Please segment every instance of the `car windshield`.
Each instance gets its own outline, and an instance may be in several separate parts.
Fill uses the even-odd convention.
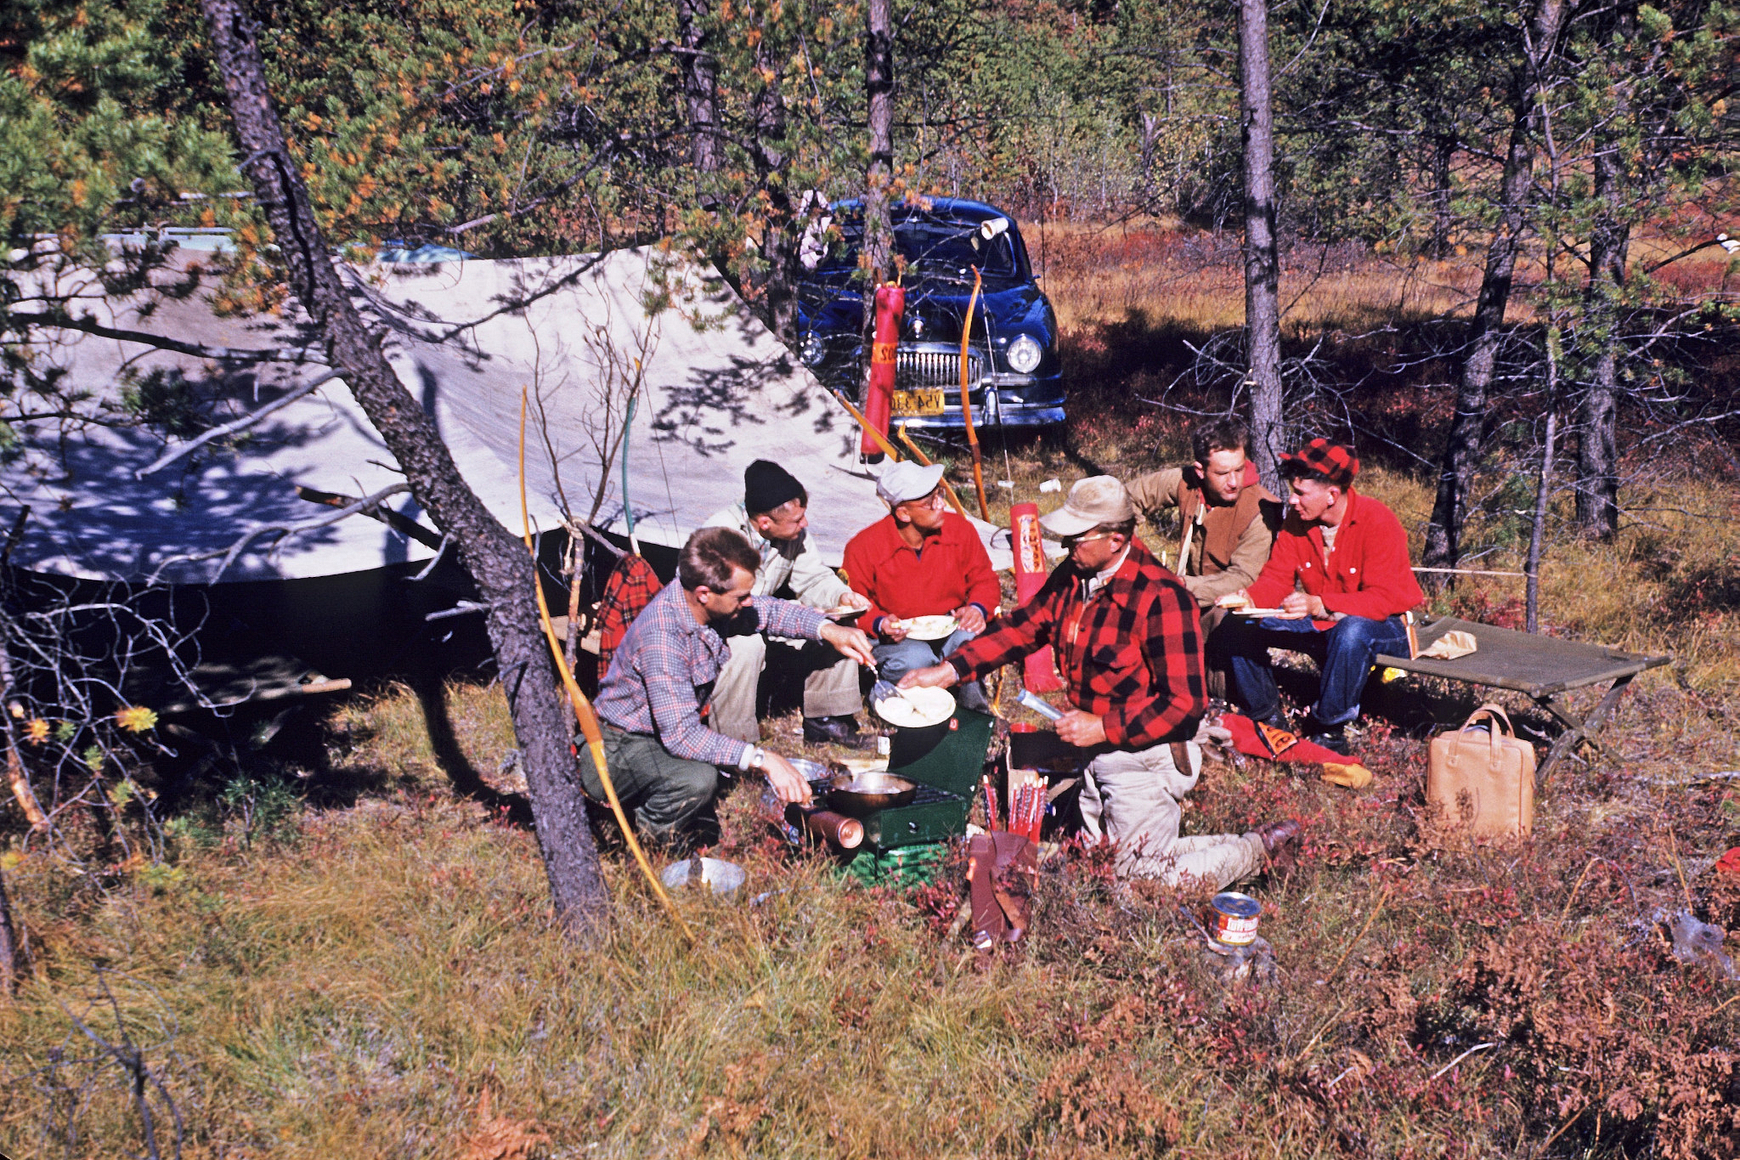
[[[986,240],[977,223],[923,218],[911,218],[895,223],[896,248],[911,274],[971,281],[975,265],[986,280],[1013,280],[1020,276],[1015,249],[1007,232]],[[854,221],[836,224],[837,238],[831,229],[826,252],[816,267],[819,273],[856,269],[862,234],[862,223]]]

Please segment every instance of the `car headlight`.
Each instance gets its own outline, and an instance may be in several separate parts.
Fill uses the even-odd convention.
[[[804,337],[801,347],[801,357],[805,364],[812,368],[819,366],[825,359],[827,351],[823,340],[812,331]]]
[[[1043,347],[1030,335],[1022,334],[1009,344],[1005,357],[1010,368],[1017,373],[1029,374],[1036,370],[1043,358]]]

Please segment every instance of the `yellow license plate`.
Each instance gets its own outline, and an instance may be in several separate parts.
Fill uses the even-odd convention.
[[[922,389],[896,390],[891,395],[891,413],[896,416],[908,416],[941,415],[944,410],[944,391],[940,388],[920,388]]]

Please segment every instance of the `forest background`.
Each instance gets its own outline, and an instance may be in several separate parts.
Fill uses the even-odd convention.
[[[93,717],[31,746],[7,714],[8,751],[94,771],[42,844],[12,818],[4,866],[21,918],[25,978],[0,1020],[8,1055],[0,1147],[24,1154],[547,1155],[803,1151],[860,1154],[1213,1153],[1733,1156],[1740,1127],[1731,979],[1672,956],[1665,923],[1678,910],[1740,926],[1740,891],[1713,866],[1733,840],[1740,800],[1716,772],[1734,759],[1737,478],[1730,229],[1735,11],[1719,4],[1301,3],[1270,8],[1289,433],[1355,437],[1374,490],[1402,513],[1424,556],[1503,571],[1525,567],[1535,512],[1545,518],[1544,629],[1674,656],[1544,803],[1535,843],[1515,850],[1439,851],[1419,799],[1417,733],[1463,706],[1446,690],[1403,684],[1367,745],[1380,785],[1364,797],[1255,770],[1220,770],[1189,825],[1229,828],[1281,811],[1311,822],[1311,870],[1264,887],[1285,985],[1222,990],[1163,891],[1117,891],[1090,858],[1047,875],[1030,944],[978,971],[945,936],[959,892],[859,892],[758,846],[745,807],[732,856],[783,883],[762,908],[695,905],[716,936],[706,955],[686,953],[610,851],[611,936],[580,950],[553,938],[530,835],[451,791],[453,769],[495,770],[516,741],[497,687],[455,684],[447,738],[400,692],[341,707],[313,751],[249,753],[209,802],[173,818],[152,815],[149,747]],[[868,162],[864,5],[682,3],[256,5],[267,78],[322,231],[358,257],[390,242],[444,244],[491,258],[666,243],[712,259],[788,339],[806,191],[857,194]],[[1022,489],[1051,474],[1140,469],[1179,452],[1190,419],[1243,403],[1238,12],[1228,4],[968,4],[895,5],[895,188],[986,199],[1017,215],[1063,323],[1072,420],[1055,438],[990,446]],[[25,1],[0,15],[0,335],[4,341],[0,450],[20,456],[23,430],[141,422],[181,439],[211,425],[208,401],[169,381],[131,383],[119,406],[65,393],[32,344],[91,325],[75,301],[37,294],[45,270],[103,267],[106,289],[183,291],[172,256],[148,244],[115,263],[101,235],[168,225],[229,228],[240,247],[206,268],[224,310],[285,309],[291,279],[248,181],[199,11],[190,4]],[[1439,610],[1520,625],[1525,602],[1510,581],[1473,578],[1433,596]]]

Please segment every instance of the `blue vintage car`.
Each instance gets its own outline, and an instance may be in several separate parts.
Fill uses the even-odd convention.
[[[915,428],[962,427],[959,391],[962,323],[972,291],[975,266],[982,277],[981,295],[973,317],[967,368],[975,425],[1043,425],[1064,421],[1064,391],[1057,351],[1057,322],[1050,304],[1035,282],[1024,242],[1013,220],[989,204],[950,198],[910,198],[892,208],[897,251],[905,260],[906,305],[897,353],[897,388],[892,407],[893,420]],[[867,361],[861,338],[863,276],[857,272],[862,226],[862,203],[852,199],[831,206],[831,227],[807,236],[803,256],[808,275],[799,292],[801,355],[823,383],[861,401]]]

